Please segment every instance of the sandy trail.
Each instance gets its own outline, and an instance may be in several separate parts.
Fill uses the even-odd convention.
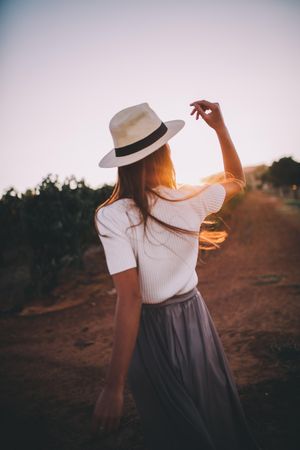
[[[300,226],[300,211],[284,205],[281,199],[259,191],[247,193],[228,221],[229,236],[220,249],[206,254],[204,263],[198,262],[199,288],[213,318],[233,371],[247,417],[255,434],[265,450],[292,450],[300,447],[296,442],[296,417],[299,368],[296,363],[300,344],[299,338],[300,252],[299,238]],[[100,245],[95,249],[91,248],[86,257],[86,273],[68,279],[55,290],[55,302],[45,307],[35,304],[25,309],[21,315],[1,318],[0,418],[2,442],[5,450],[16,449],[48,450],[144,449],[141,428],[130,392],[126,388],[124,410],[120,428],[114,435],[93,441],[90,435],[90,420],[93,407],[104,377],[111,351],[115,297],[112,283],[107,274]]]

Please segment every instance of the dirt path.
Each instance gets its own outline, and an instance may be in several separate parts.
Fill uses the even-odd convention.
[[[199,288],[208,306],[222,341],[237,383],[243,405],[253,431],[266,450],[293,450],[300,447],[296,443],[296,403],[297,373],[296,358],[299,352],[300,247],[299,243],[300,213],[291,207],[284,207],[282,200],[261,192],[249,192],[238,205],[229,221],[229,236],[220,249],[207,255],[204,263],[198,263]],[[110,355],[115,298],[112,282],[108,276],[100,247],[89,251],[86,262],[87,272],[63,284],[54,292],[57,302],[45,308],[34,304],[18,317],[1,317],[0,417],[1,435],[5,450],[16,449],[49,450],[144,449],[140,424],[130,392],[126,388],[124,411],[119,431],[109,438],[92,441],[89,432],[90,418],[95,399],[101,387]]]

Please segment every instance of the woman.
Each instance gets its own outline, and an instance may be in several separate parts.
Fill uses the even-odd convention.
[[[184,125],[183,120],[162,121],[147,103],[131,106],[117,113],[110,121],[110,129],[115,147],[100,160],[99,167],[118,167],[118,179],[111,197],[96,209],[95,224],[105,252],[106,262],[117,292],[113,349],[104,387],[95,404],[92,420],[92,429],[95,434],[99,428],[106,433],[118,428],[123,407],[123,393],[126,380],[134,398],[143,428],[146,446],[150,450],[256,450],[260,448],[249,429],[230,367],[211,317],[201,294],[197,288],[198,278],[195,270],[199,247],[199,235],[206,244],[216,247],[221,239],[213,239],[198,230],[208,215],[218,212],[224,203],[240,192],[245,187],[245,178],[239,158],[224,121],[219,104],[203,100],[191,103],[197,121],[200,117],[215,130],[221,146],[224,163],[224,181],[202,186],[177,185],[168,142]]]

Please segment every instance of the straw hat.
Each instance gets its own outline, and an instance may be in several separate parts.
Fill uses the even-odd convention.
[[[186,123],[182,120],[174,120],[163,122],[151,108],[148,103],[142,103],[124,109],[115,114],[110,121],[109,126],[115,147],[111,150],[103,157],[98,164],[100,167],[107,168],[122,166],[130,164],[142,159],[158,149],[183,128]]]

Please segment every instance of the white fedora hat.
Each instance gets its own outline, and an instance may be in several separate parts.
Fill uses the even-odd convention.
[[[123,109],[115,114],[110,121],[109,126],[115,147],[111,150],[102,158],[98,164],[101,167],[108,168],[122,166],[131,164],[147,156],[158,149],[183,128],[186,123],[182,120],[174,120],[163,122],[146,102]]]

